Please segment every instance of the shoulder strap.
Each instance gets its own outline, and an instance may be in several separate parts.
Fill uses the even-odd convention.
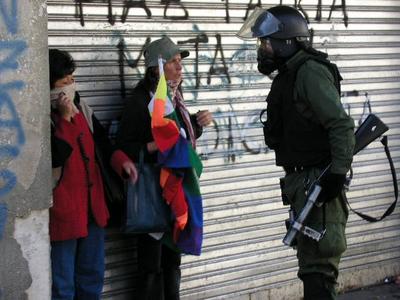
[[[396,171],[391,157],[390,152],[388,147],[387,136],[383,136],[381,143],[383,144],[387,158],[388,159],[391,171],[393,183],[395,199],[394,201],[385,212],[382,216],[378,218],[372,217],[370,216],[357,211],[352,208],[351,207],[347,199],[348,198],[345,198],[348,206],[352,212],[353,212],[363,219],[369,222],[376,222],[382,220],[393,212],[397,203],[398,197],[398,189]],[[352,173],[351,176],[352,178]]]

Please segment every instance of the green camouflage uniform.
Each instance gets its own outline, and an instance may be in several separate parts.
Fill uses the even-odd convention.
[[[341,174],[347,173],[351,164],[354,145],[354,122],[345,112],[340,101],[339,93],[335,87],[333,75],[325,65],[310,58],[300,66],[298,70],[294,88],[294,100],[297,109],[302,116],[320,123],[328,132],[328,137],[332,162],[330,169],[332,173]],[[319,231],[323,229],[325,223],[326,233],[322,240],[317,242],[299,233],[297,239],[297,254],[299,265],[298,275],[301,279],[305,275],[315,274],[324,277],[324,283],[331,292],[333,300],[336,294],[335,287],[339,263],[342,254],[346,249],[345,228],[348,216],[348,211],[343,194],[319,208],[314,207],[305,224],[310,227]],[[316,167],[306,168],[300,172],[288,173],[283,180],[282,192],[285,197],[285,204],[290,204],[295,213],[299,213],[304,206],[306,198],[305,187],[308,183],[313,182],[319,175],[322,169]],[[305,51],[300,51],[286,63],[288,70],[305,55]]]

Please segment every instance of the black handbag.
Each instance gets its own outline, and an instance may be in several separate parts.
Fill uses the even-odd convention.
[[[120,227],[122,223],[122,219],[124,208],[125,200],[125,196],[124,185],[123,181],[120,177],[112,168],[108,160],[106,160],[107,157],[100,146],[95,145],[96,160],[100,170],[102,177],[105,196],[107,206],[110,214],[110,218],[108,222],[108,227]]]
[[[160,168],[154,164],[144,163],[144,152],[140,150],[139,163],[136,165],[138,173],[138,180],[134,185],[128,180],[125,184],[126,191],[125,220],[122,231],[126,233],[140,233],[163,232],[170,231],[172,226],[172,214],[170,208],[162,197],[162,190],[160,184]]]
[[[119,176],[112,168],[108,161],[107,161],[103,151],[100,147],[96,145],[95,150],[96,160],[99,167],[102,176],[104,189],[105,194],[108,205],[113,204],[119,204],[123,203],[124,199],[124,189],[123,180]]]

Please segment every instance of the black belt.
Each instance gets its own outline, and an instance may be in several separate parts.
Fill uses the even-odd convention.
[[[283,167],[284,170],[287,175],[288,173],[288,175],[292,173],[299,173],[303,171],[307,168],[308,168],[310,167],[298,166],[293,166],[291,167]]]
[[[326,167],[328,165],[326,164],[316,164],[318,165],[301,166],[297,166],[283,167],[284,170],[287,175],[291,174],[292,173],[300,173],[308,169],[315,168],[320,168],[322,169]]]

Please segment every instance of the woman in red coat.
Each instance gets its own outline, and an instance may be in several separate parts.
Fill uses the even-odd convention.
[[[118,150],[113,153],[105,131],[95,117],[89,106],[81,99],[76,91],[73,73],[75,69],[75,64],[71,56],[66,52],[54,49],[49,51],[50,71],[52,135],[52,154],[53,174],[58,174],[53,191],[53,205],[50,209],[50,229],[52,272],[52,299],[99,299],[103,287],[104,267],[104,228],[110,215],[106,203],[102,177],[96,155],[96,148],[101,148],[108,158],[112,155],[111,162],[116,172],[135,182],[137,175],[134,164],[122,151]]]

